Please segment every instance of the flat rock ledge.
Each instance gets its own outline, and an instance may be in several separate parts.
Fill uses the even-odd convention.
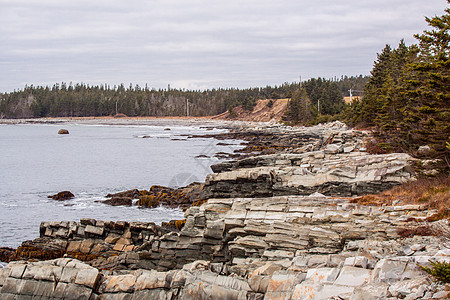
[[[343,267],[321,267],[311,268],[303,273],[286,270],[279,264],[267,263],[245,278],[237,276],[232,277],[221,275],[207,261],[197,261],[180,269],[166,272],[139,270],[115,274],[106,271],[102,272],[74,259],[63,258],[37,263],[19,262],[11,263],[0,271],[0,276],[4,279],[0,295],[2,299],[159,299],[294,299],[447,299],[449,292],[445,291],[442,285],[431,282],[429,278],[420,273],[408,259],[383,259],[372,269],[355,266],[354,261],[362,261],[360,257],[347,259]]]
[[[429,265],[429,260],[450,261],[450,250],[443,247],[438,237],[426,236],[402,237],[400,230],[416,226],[409,218],[424,219],[436,213],[417,205],[373,207],[350,203],[347,200],[317,195],[313,196],[282,196],[266,198],[242,198],[210,199],[200,207],[192,207],[186,211],[186,223],[180,232],[165,232],[153,223],[131,222],[109,222],[87,219],[78,222],[45,222],[41,224],[41,237],[32,243],[24,243],[28,248],[53,250],[66,257],[40,262],[15,261],[0,270],[0,299],[19,299],[32,297],[78,299],[446,299],[448,287],[434,282],[416,264]],[[81,254],[86,254],[84,263],[72,258]]]
[[[331,196],[349,196],[376,193],[386,190],[405,182],[415,180],[412,166],[416,160],[407,154],[401,153],[378,155],[372,155],[365,152],[337,153],[331,153],[323,150],[299,154],[282,154],[262,155],[235,161],[225,162],[212,166],[214,174],[208,175],[202,193],[202,198],[255,197],[268,197],[282,195],[307,195],[317,192]]]

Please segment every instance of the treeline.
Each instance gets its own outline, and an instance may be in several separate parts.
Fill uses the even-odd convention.
[[[294,124],[312,125],[317,123],[330,121],[338,117],[341,112],[345,109],[346,105],[343,96],[345,94],[345,90],[349,85],[350,79],[346,76],[344,82],[344,79],[338,82],[330,80],[326,80],[321,78],[308,80],[294,90],[291,99],[288,104],[286,112],[284,117],[284,121]],[[364,77],[360,76],[361,77],[354,77],[355,84],[361,82]]]
[[[402,151],[413,152],[417,151],[419,146],[427,145],[432,148],[428,156],[443,158],[449,167],[450,129],[450,36],[449,32],[450,24],[449,8],[447,8],[444,15],[425,19],[432,28],[414,36],[418,41],[418,45],[406,46],[402,40],[397,47],[393,49],[388,45],[379,53],[368,82],[364,89],[365,93],[361,101],[352,103],[343,115],[350,124],[364,126],[374,126],[377,130],[379,141],[377,145],[380,151]]]
[[[92,86],[80,83],[74,85],[62,83],[51,87],[33,86],[27,86],[21,90],[8,93],[0,94],[0,118],[68,117],[99,116],[107,116],[121,113],[130,116],[184,116],[187,112],[186,105],[189,104],[189,115],[196,116],[216,115],[241,105],[248,109],[252,109],[258,99],[269,99],[290,98],[299,87],[299,83],[286,83],[274,87],[268,86],[260,88],[237,89],[233,88],[225,89],[215,89],[200,91],[173,89],[162,89],[156,90],[136,85],[112,87],[105,85]],[[349,86],[356,89],[369,78],[361,76],[343,77],[339,79],[326,80],[321,78],[313,79],[303,83],[308,90],[314,103],[323,102],[323,111],[333,113],[342,108],[341,104],[333,105],[328,98],[332,94],[339,95],[338,100],[340,104],[343,94],[348,93]]]

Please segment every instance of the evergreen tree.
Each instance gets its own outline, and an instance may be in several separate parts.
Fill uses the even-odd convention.
[[[358,123],[364,123],[369,126],[373,126],[375,125],[374,121],[382,105],[383,99],[381,98],[385,95],[388,85],[386,82],[389,78],[389,72],[391,65],[390,59],[392,52],[390,45],[386,45],[382,52],[377,55],[377,59],[371,72],[371,76],[364,90],[365,94],[361,103],[361,110],[360,115],[354,120]]]
[[[374,122],[382,132],[397,136],[399,134],[398,129],[403,121],[403,117],[401,111],[406,104],[406,100],[402,95],[402,84],[404,80],[404,76],[407,71],[407,65],[416,59],[417,51],[417,47],[414,45],[407,47],[402,39],[397,48],[392,51],[389,60],[389,68],[381,89],[380,90],[378,109],[375,115]]]
[[[449,149],[445,146],[450,140],[450,45],[450,24],[449,9],[447,8],[444,15],[425,19],[432,30],[426,30],[421,34],[415,35],[419,43],[408,47],[401,41],[397,49],[392,49],[388,44],[378,56],[371,73],[371,77],[365,87],[365,94],[361,102],[353,103],[347,107],[346,116],[350,121],[376,127],[381,140],[386,148],[406,150],[415,153],[419,146],[428,145],[433,149],[433,156],[443,158],[449,164]]]
[[[314,113],[314,109],[311,101],[305,89],[303,88],[294,92],[292,97],[288,103],[284,118],[285,121],[291,122],[294,124],[300,124],[307,125],[313,121]]]
[[[444,15],[431,18],[426,18],[427,23],[433,28],[425,31],[421,34],[415,35],[419,42],[419,53],[416,60],[408,66],[408,71],[405,75],[404,88],[403,96],[408,100],[402,111],[405,119],[402,130],[406,135],[406,141],[414,148],[426,144],[430,146],[439,155],[448,157],[449,153],[445,146],[450,140],[450,48],[449,44],[450,40],[450,9],[447,8]]]
[[[345,107],[345,103],[341,92],[337,83],[329,80],[319,78],[317,79],[311,79],[304,83],[303,85],[306,91],[312,102],[316,107],[316,109],[319,105],[320,113],[324,115],[335,115],[342,111]]]

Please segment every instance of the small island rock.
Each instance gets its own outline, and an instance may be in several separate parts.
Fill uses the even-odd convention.
[[[66,129],[60,129],[58,132],[58,134],[69,134],[69,131]]]
[[[48,198],[51,198],[55,200],[61,201],[68,200],[75,197],[74,194],[69,191],[64,191],[57,193],[58,194],[48,196]]]

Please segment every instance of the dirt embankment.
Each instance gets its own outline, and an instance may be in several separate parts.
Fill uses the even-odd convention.
[[[255,106],[252,111],[247,110],[240,106],[234,108],[232,113],[228,112],[228,111],[213,117],[213,119],[226,120],[237,120],[246,121],[263,122],[267,122],[273,120],[279,122],[282,118],[286,109],[287,105],[289,99],[278,99],[276,100],[266,99],[264,100],[258,100]],[[272,100],[272,105],[268,104]]]

